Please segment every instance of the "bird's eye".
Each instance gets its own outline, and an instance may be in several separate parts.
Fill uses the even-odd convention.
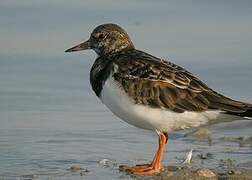
[[[98,35],[98,39],[104,39],[106,37],[105,34],[101,33]]]

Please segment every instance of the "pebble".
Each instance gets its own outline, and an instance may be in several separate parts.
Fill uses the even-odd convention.
[[[194,138],[204,139],[209,138],[210,134],[209,130],[204,128],[202,128],[197,130],[193,132],[192,132],[191,136],[196,137]]]
[[[198,155],[199,158],[203,160],[209,159],[212,158],[213,155],[210,153],[202,153]]]
[[[169,171],[167,172],[171,171],[175,171],[179,170],[179,167],[177,166],[168,166],[165,168]]]
[[[107,159],[103,159],[99,161],[99,164],[104,165],[109,165],[107,164],[111,161]]]
[[[238,170],[229,170],[227,173],[230,175],[238,175],[242,174],[242,172]]]
[[[70,170],[73,172],[78,172],[78,171],[82,170],[81,166],[79,165],[74,165],[70,167]]]
[[[197,170],[196,174],[199,176],[203,177],[210,178],[216,177],[216,174],[212,171],[210,169],[205,168]]]

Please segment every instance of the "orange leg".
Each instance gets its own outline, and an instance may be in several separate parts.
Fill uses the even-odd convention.
[[[158,132],[159,140],[159,146],[157,151],[156,152],[152,162],[150,164],[146,164],[138,165],[131,167],[124,167],[125,170],[137,175],[152,175],[158,173],[163,170],[163,167],[161,163],[163,156],[163,155],[165,148],[166,143],[167,145],[168,140],[168,136],[167,134],[162,132]]]

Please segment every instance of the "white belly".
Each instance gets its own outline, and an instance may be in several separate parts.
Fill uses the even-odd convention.
[[[178,113],[168,110],[170,109],[165,109],[153,108],[143,105],[134,104],[133,101],[127,95],[119,86],[116,81],[115,81],[110,77],[105,83],[102,91],[100,96],[103,103],[117,116],[128,123],[140,128],[154,130],[158,130],[167,132],[171,132],[175,130],[178,130],[193,127],[197,127],[201,125],[207,124],[211,119],[216,119],[220,112],[218,111],[209,111],[200,113],[190,112]]]

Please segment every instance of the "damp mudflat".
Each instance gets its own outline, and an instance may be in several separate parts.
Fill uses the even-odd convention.
[[[212,88],[232,98],[252,103],[252,56],[251,45],[252,39],[251,2],[196,2],[192,4],[187,1],[178,3],[167,1],[124,2],[68,1],[27,1],[22,2],[16,1],[4,1],[0,2],[0,109],[0,179],[126,179],[135,178],[119,170],[119,166],[132,164],[147,163],[151,161],[157,145],[157,137],[155,133],[135,128],[127,124],[113,115],[99,100],[93,93],[89,84],[89,70],[96,56],[94,52],[89,51],[80,53],[66,54],[64,50],[88,38],[90,32],[96,25],[106,22],[118,23],[128,31],[136,47],[157,56],[167,59],[184,67],[198,76]],[[193,149],[192,163],[189,168],[196,170],[204,167],[220,172],[251,170],[252,164],[252,120],[241,120],[207,127],[198,133],[196,129],[175,132],[169,135],[169,140],[163,162],[167,168],[183,168],[182,162],[189,151]]]

